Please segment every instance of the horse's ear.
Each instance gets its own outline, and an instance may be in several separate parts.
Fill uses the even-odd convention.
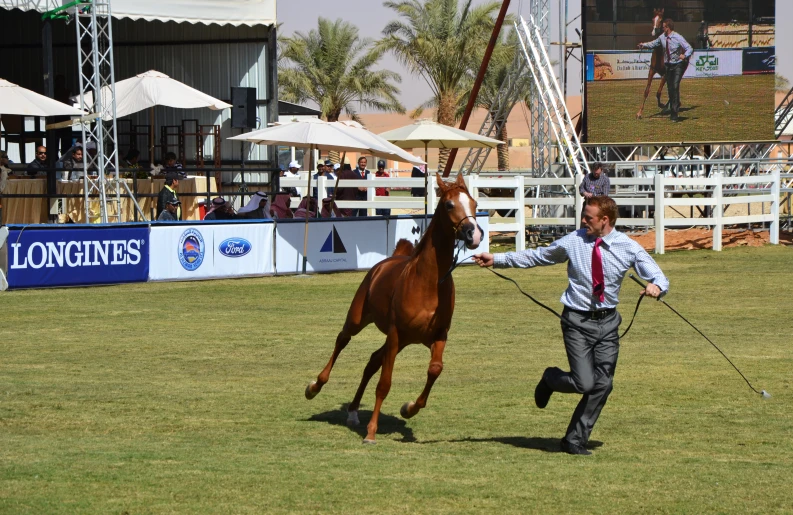
[[[436,182],[439,189],[441,193],[445,192],[447,189],[446,183],[443,181],[442,174],[437,172],[436,177]]]
[[[461,169],[458,173],[456,180],[456,184],[461,187],[466,187],[462,171]]]

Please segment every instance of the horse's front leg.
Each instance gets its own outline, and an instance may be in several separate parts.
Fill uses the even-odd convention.
[[[657,102],[659,109],[664,110],[668,107],[668,102],[665,104],[661,103],[661,97],[664,86],[666,83],[666,79],[665,74],[660,76],[661,78],[658,90],[656,94]]]
[[[408,402],[403,405],[400,411],[401,416],[407,419],[416,415],[419,411],[425,407],[431,390],[434,383],[440,375],[443,369],[443,354],[447,338],[447,333],[444,329],[442,333],[431,346],[431,357],[425,387],[415,402]]]
[[[362,442],[366,444],[374,444],[378,425],[378,420],[382,404],[390,391],[394,362],[399,350],[399,336],[396,327],[392,325],[386,338],[385,348],[382,359],[382,368],[380,378],[376,390],[376,399],[369,424],[367,426],[367,436]]]

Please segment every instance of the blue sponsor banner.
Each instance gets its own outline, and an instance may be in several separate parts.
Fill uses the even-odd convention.
[[[594,54],[590,53],[587,53],[585,59],[586,59],[585,63],[586,81],[590,82],[594,81]]]
[[[122,228],[45,229],[10,230],[7,241],[8,277],[9,288],[20,288],[109,284],[147,281],[149,271],[149,227],[126,227]]]
[[[775,73],[775,47],[759,47],[757,48],[747,48],[743,49],[743,74],[766,74]]]

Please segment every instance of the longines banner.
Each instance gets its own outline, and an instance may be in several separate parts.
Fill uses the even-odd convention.
[[[623,51],[593,52],[587,55],[586,64],[586,75],[588,81],[597,81],[631,79],[646,79],[648,75],[652,52],[647,50],[644,51]],[[723,76],[742,75],[743,71],[744,55],[742,50],[729,50],[713,49],[709,50],[696,50],[689,61],[689,65],[684,76],[690,78],[704,78],[716,76]]]
[[[233,277],[252,275],[264,275],[273,273],[272,252],[273,223],[252,223],[246,224],[228,223],[213,225],[181,225],[151,228],[150,241],[150,261],[149,280],[176,280]]]
[[[149,269],[149,226],[95,227],[72,229],[49,229],[27,228],[23,230],[11,229],[8,233],[3,250],[6,262],[6,277],[9,289],[20,288],[111,284],[147,281]]]

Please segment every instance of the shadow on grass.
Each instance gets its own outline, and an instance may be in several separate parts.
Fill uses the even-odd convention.
[[[668,109],[665,109],[645,117],[650,118],[669,118],[672,112]],[[696,109],[701,106],[695,105],[688,107],[680,107],[679,113],[682,113]],[[691,119],[698,119],[698,117],[687,117],[679,116],[680,121]]]
[[[358,413],[360,424],[354,427],[347,427],[347,404],[343,404],[339,409],[320,413],[311,416],[305,421],[314,422],[322,422],[346,428],[364,438],[367,433],[367,423],[371,419],[372,411],[368,410],[359,409]],[[402,436],[401,442],[415,442],[416,439],[411,428],[407,427],[404,419],[386,414],[381,411],[378,422],[378,426],[377,435],[381,435],[398,434]]]
[[[553,453],[557,453],[561,452],[560,445],[560,438],[534,437],[512,436],[504,437],[474,438],[467,438],[452,440],[440,440],[415,442],[421,444],[444,443],[470,443],[495,442],[523,449],[530,449]],[[590,440],[586,446],[589,450],[603,446],[603,442]]]

